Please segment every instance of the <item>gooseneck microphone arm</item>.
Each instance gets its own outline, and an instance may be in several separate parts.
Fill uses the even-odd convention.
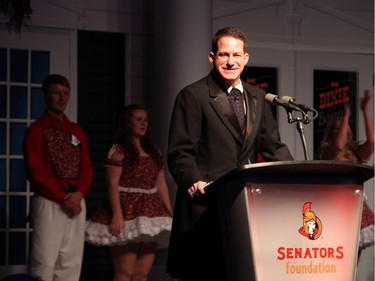
[[[293,105],[299,108],[304,111],[306,115],[305,114],[306,119],[304,121],[305,124],[307,124],[312,120],[313,120],[318,116],[318,112],[313,107],[303,104],[297,102],[293,97],[288,96],[284,96],[280,98],[283,102]],[[308,113],[310,112],[314,113],[310,121]]]
[[[288,96],[285,96],[281,97],[281,99],[282,101],[293,105],[300,108],[301,109],[306,112],[311,111],[315,111],[315,109],[309,106],[302,104],[298,103],[293,97]]]
[[[296,106],[292,104],[285,102],[275,95],[268,92],[265,96],[265,100],[273,105],[278,105],[284,107],[287,112],[288,118],[288,123],[293,123],[304,120],[309,119],[306,117],[306,113],[303,110]],[[299,113],[302,117],[294,115],[293,113]]]

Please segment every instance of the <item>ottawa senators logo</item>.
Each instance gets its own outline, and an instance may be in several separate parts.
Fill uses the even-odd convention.
[[[303,218],[303,226],[299,228],[299,233],[304,236],[310,239],[311,240],[315,240],[319,238],[322,232],[322,223],[321,221],[315,214],[311,209],[311,202],[306,202],[303,206],[302,212]]]

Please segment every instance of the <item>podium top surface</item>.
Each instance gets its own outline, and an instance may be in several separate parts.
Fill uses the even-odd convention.
[[[307,160],[303,161],[284,161],[266,162],[251,164],[240,166],[228,172],[211,183],[205,188],[207,195],[195,198],[196,203],[202,205],[207,205],[212,203],[212,197],[207,194],[212,193],[216,193],[220,190],[230,190],[231,198],[235,198],[236,194],[248,183],[253,184],[257,183],[276,184],[330,184],[334,185],[341,184],[347,184],[362,185],[368,180],[374,177],[374,167],[366,165],[338,161],[324,160]],[[227,193],[227,200],[230,200]]]
[[[374,176],[374,167],[372,166],[339,161],[321,160],[308,160],[304,161],[284,161],[266,162],[253,164],[249,164],[235,168],[217,180],[218,182],[229,180],[234,177],[243,176],[250,179],[265,181],[263,180],[288,181],[312,181],[332,183],[357,183],[362,184]]]

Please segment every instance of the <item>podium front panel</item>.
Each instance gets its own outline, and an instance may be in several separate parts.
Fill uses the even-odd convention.
[[[286,184],[264,183],[247,183],[245,193],[251,240],[251,246],[257,281],[281,280],[288,281],[353,281],[355,276],[361,215],[363,200],[363,186],[354,184]]]
[[[275,280],[290,281],[354,281],[357,267],[358,246],[363,202],[363,183],[374,176],[374,167],[337,161],[281,161],[276,162],[251,164],[236,168],[213,182],[207,190],[208,197],[202,198],[201,203],[216,209],[220,222],[221,247],[225,256],[226,281],[271,281]]]

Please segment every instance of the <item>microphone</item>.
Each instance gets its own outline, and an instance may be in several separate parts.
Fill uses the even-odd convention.
[[[284,96],[280,98],[283,102],[291,104],[301,109],[306,112],[309,111],[316,111],[315,109],[309,106],[302,104],[298,103],[293,97],[288,96]]]
[[[194,191],[189,194],[194,197],[200,194],[198,189]],[[207,182],[203,187],[204,191],[213,181],[209,181],[211,182]]]
[[[300,108],[290,103],[284,101],[277,96],[270,93],[267,93],[265,96],[265,100],[270,103],[275,105],[279,105],[282,106],[289,111],[295,110],[298,111],[302,111]]]

